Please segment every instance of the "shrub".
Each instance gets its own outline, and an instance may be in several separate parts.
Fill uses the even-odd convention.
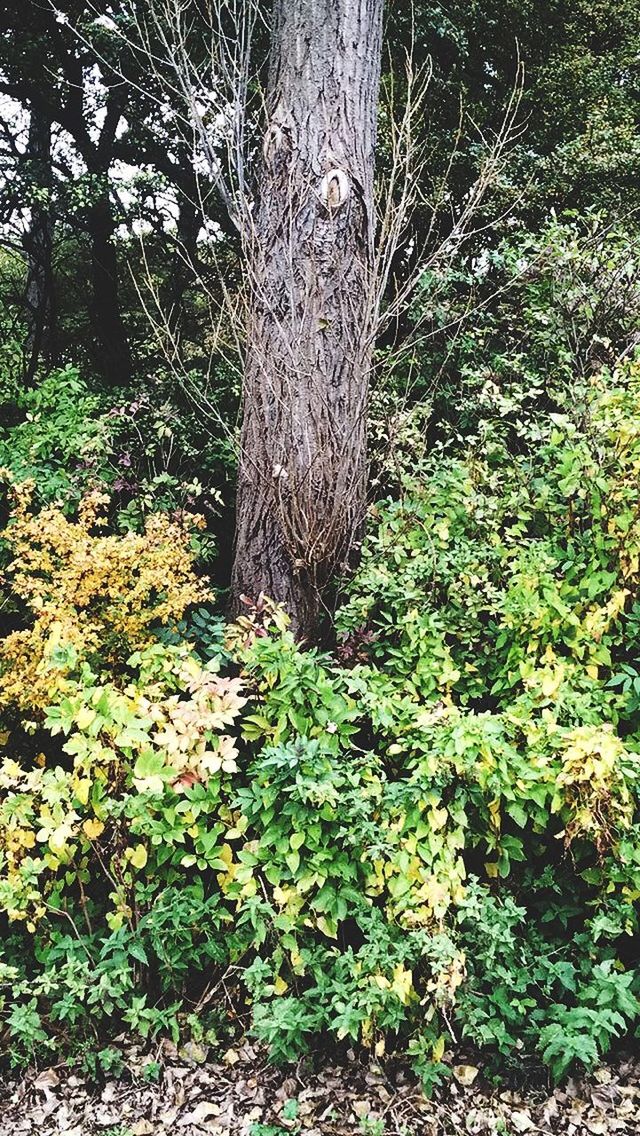
[[[0,425],[0,467],[8,467],[17,481],[32,480],[39,500],[44,503],[58,502],[70,507],[76,506],[84,492],[97,482],[104,485],[108,479],[108,457],[111,431],[109,420],[105,417],[106,399],[90,390],[82,380],[76,367],[68,365],[52,371],[34,388],[16,391],[14,398],[14,419]]]
[[[220,510],[222,498],[215,486],[228,481],[231,466],[230,443],[223,438],[210,439],[199,417],[184,403],[184,395],[165,380],[154,378],[130,394],[101,390],[88,383],[72,364],[53,370],[30,389],[11,388],[11,413],[0,417],[0,467],[6,467],[18,482],[31,481],[35,503],[62,509],[69,518],[74,516],[82,499],[90,492],[105,494],[106,513],[112,530],[142,532],[147,518],[156,512],[176,513],[199,507],[210,521]],[[199,537],[200,557],[212,555],[213,540],[203,529]],[[0,406],[3,400],[2,371],[0,365]],[[210,484],[206,493],[202,482],[205,475]]]
[[[548,414],[564,415],[581,431],[592,400],[591,382],[604,368],[630,356],[636,347],[640,304],[638,242],[634,221],[619,222],[590,211],[580,215],[570,212],[551,216],[539,231],[532,231],[509,215],[490,240],[483,231],[475,248],[424,273],[413,304],[415,347],[381,354],[378,366],[384,378],[373,391],[370,434],[376,486],[397,496],[402,473],[415,475],[416,465],[435,441],[459,455],[467,445],[476,447],[498,442],[515,452],[535,452],[548,432]]]
[[[109,499],[95,492],[84,497],[76,523],[68,520],[59,508],[49,506],[33,516],[29,511],[32,487],[26,483],[12,490],[16,506],[4,539],[12,558],[5,573],[13,593],[29,614],[28,627],[12,632],[0,643],[0,707],[17,707],[24,711],[43,708],[64,685],[67,674],[86,660],[104,671],[123,662],[128,653],[150,641],[152,626],[178,620],[188,606],[202,599],[206,592],[194,575],[189,528],[184,519],[158,514],[148,519],[142,534],[131,532],[122,537],[99,534],[105,523],[102,510]],[[191,527],[201,524],[200,518],[192,518]]]
[[[227,872],[229,848],[219,838],[230,822],[225,786],[236,767],[237,748],[230,730],[244,702],[241,680],[219,675],[217,658],[203,659],[185,642],[172,643],[179,618],[207,593],[193,572],[188,527],[161,515],[151,518],[141,535],[95,536],[100,501],[86,500],[75,523],[51,507],[31,517],[26,489],[19,488],[15,513],[5,536],[15,558],[10,567],[10,579],[29,616],[29,626],[6,637],[2,644],[2,707],[7,728],[0,738],[6,754],[0,770],[0,909],[8,922],[0,978],[12,997],[2,999],[14,1060],[30,1060],[36,1047],[48,1046],[70,1024],[80,1040],[97,1025],[116,1018],[146,1036],[162,1027],[177,1036],[176,1012],[184,995],[184,977],[214,960],[229,960],[233,939],[219,893],[204,886],[202,873]],[[210,633],[210,621],[201,614],[198,626]],[[211,927],[220,927],[221,939],[211,938]],[[40,740],[45,752],[34,749],[33,735]]]
[[[360,568],[337,620],[341,640],[334,655],[296,646],[281,612],[265,598],[228,629],[224,645],[215,616],[191,607],[204,597],[190,567],[187,533],[165,517],[134,538],[95,536],[91,508],[73,523],[46,509],[36,520],[21,502],[6,537],[15,557],[11,575],[31,622],[18,635],[34,635],[45,608],[66,613],[61,653],[42,651],[43,634],[30,641],[37,664],[4,650],[6,757],[0,768],[0,906],[8,923],[2,962],[3,1016],[14,1061],[60,1041],[68,1022],[77,1038],[106,1035],[125,1024],[146,1036],[167,1029],[176,1037],[190,1029],[189,1005],[200,1009],[225,992],[224,1012],[240,1020],[250,1006],[252,1030],[279,1059],[290,1060],[325,1038],[409,1055],[428,1087],[446,1073],[451,1041],[480,1050],[497,1071],[522,1060],[544,1064],[559,1078],[577,1062],[589,1067],[639,1021],[640,974],[632,961],[640,888],[637,591],[640,552],[636,490],[640,445],[636,416],[640,366],[630,362],[610,377],[603,373],[590,382],[587,415],[552,417],[541,427],[538,449],[514,453],[490,432],[464,455],[438,453],[397,501],[379,502]],[[87,589],[72,573],[77,549],[87,552]],[[38,727],[35,736],[16,725],[15,707]]]

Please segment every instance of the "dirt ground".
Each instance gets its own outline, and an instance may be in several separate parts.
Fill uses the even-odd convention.
[[[269,1066],[263,1053],[249,1045],[228,1050],[221,1060],[210,1061],[202,1048],[194,1044],[178,1052],[171,1043],[164,1043],[155,1054],[144,1056],[133,1048],[124,1050],[125,1071],[120,1078],[96,1084],[65,1067],[42,1069],[15,1081],[6,1080],[0,1084],[0,1136],[250,1136],[352,1136],[462,1136],[466,1134],[567,1134],[571,1136],[607,1136],[610,1132],[640,1136],[640,1059],[624,1057],[584,1079],[569,1081],[562,1089],[540,1088],[519,1092],[492,1087],[473,1065],[454,1066],[452,1078],[427,1101],[409,1071],[378,1063],[363,1064],[353,1053],[339,1065],[328,1063],[314,1070],[302,1065],[282,1071]]]

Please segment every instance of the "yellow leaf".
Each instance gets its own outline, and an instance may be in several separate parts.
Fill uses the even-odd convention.
[[[564,676],[564,666],[560,664],[551,670],[544,671],[541,682],[541,692],[545,698],[550,698],[554,696],[563,680]]]
[[[448,813],[445,807],[440,809],[434,807],[430,810],[429,819],[430,827],[436,831],[441,828],[446,824],[448,817]]]
[[[330,920],[323,916],[319,916],[316,921],[318,929],[329,938],[337,939],[337,932],[335,927]]]
[[[403,1004],[407,1004],[412,987],[412,971],[404,969],[401,963],[394,968],[393,980],[391,988]]]
[[[304,974],[305,970],[304,961],[302,956],[298,950],[294,948],[291,950],[290,955],[291,964],[296,974]]]
[[[381,974],[375,974],[373,977],[375,983],[381,990],[390,988],[391,984],[389,980],[385,976]]]
[[[69,839],[73,834],[69,822],[62,822],[54,831],[50,833],[48,840],[49,846],[52,852],[56,854],[64,850]]]
[[[278,974],[273,984],[274,993],[278,996],[282,994],[288,989],[288,985],[284,979]]]
[[[494,799],[493,801],[489,802],[488,807],[493,827],[499,830],[501,827],[501,816],[500,812],[501,808],[501,804],[500,799]]]
[[[432,1050],[432,1058],[434,1062],[440,1062],[444,1054],[445,1046],[445,1035],[441,1035],[434,1044]]]
[[[143,869],[147,865],[148,856],[146,848],[143,844],[138,844],[134,849],[127,849],[125,855],[131,864],[131,865],[139,870]]]
[[[87,805],[89,794],[91,787],[91,781],[86,778],[76,778],[73,783],[74,794],[82,805]]]
[[[76,722],[79,729],[83,731],[87,729],[89,725],[93,722],[96,716],[96,712],[91,708],[86,706],[81,708],[76,717]]]
[[[98,838],[104,830],[104,824],[100,821],[94,818],[86,819],[82,826],[83,831],[89,840],[94,840]]]

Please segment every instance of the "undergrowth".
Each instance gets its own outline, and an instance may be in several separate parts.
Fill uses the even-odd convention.
[[[196,567],[199,520],[181,512],[153,514],[133,532],[106,531],[100,497],[85,490],[75,511],[32,500],[29,486],[5,476],[4,595],[13,623],[0,645],[0,907],[2,923],[0,1016],[4,1049],[15,1066],[87,1046],[98,1053],[123,1026],[147,1038],[163,1033],[223,1039],[236,1022],[267,1043],[275,1060],[290,1061],[327,1039],[409,1057],[428,1088],[448,1073],[450,1053],[461,1045],[481,1052],[488,1069],[543,1065],[558,1079],[575,1065],[590,1066],[636,1029],[640,1016],[638,965],[640,647],[639,366],[631,362],[586,380],[581,401],[539,423],[535,443],[514,448],[489,414],[466,450],[437,446],[403,481],[402,493],[374,508],[361,565],[337,618],[338,646],[332,654],[295,645],[283,613],[265,598],[226,628]]]

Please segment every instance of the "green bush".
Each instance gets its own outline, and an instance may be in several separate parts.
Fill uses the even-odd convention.
[[[52,371],[31,389],[13,391],[12,412],[7,425],[0,424],[0,468],[7,468],[18,481],[32,480],[39,505],[59,504],[68,515],[73,515],[86,492],[98,489],[110,495],[109,519],[115,531],[141,530],[150,513],[202,509],[209,521],[219,513],[223,501],[218,486],[227,483],[232,462],[226,438],[211,440],[180,392],[162,378],[151,382],[130,393],[102,391],[86,381],[75,366],[69,365]],[[209,535],[200,534],[200,555],[204,561],[213,554],[213,540]]]
[[[540,231],[531,231],[508,216],[489,241],[483,232],[478,246],[423,273],[411,310],[414,341],[403,342],[401,351],[381,353],[378,369],[382,374],[373,391],[371,444],[376,484],[396,495],[403,473],[414,473],[421,456],[435,441],[452,452],[498,439],[514,453],[535,452],[546,434],[549,414],[566,415],[580,427],[591,401],[590,383],[594,375],[628,357],[635,350],[640,309],[638,233],[634,220],[615,221],[595,212],[552,214]]]
[[[18,392],[15,397],[16,421],[8,426],[0,426],[0,467],[9,468],[17,480],[34,479],[41,502],[62,501],[68,505],[76,505],[98,470],[99,479],[105,483],[109,445],[108,421],[104,418],[104,399],[89,390],[75,367],[70,365],[52,372],[33,389]]]
[[[223,633],[190,575],[186,537],[168,574],[167,521],[150,523],[144,537],[146,591],[136,612],[113,602],[114,563],[129,571],[131,537],[94,537],[48,511],[45,529],[58,548],[42,582],[43,545],[21,552],[33,524],[22,511],[6,532],[18,558],[10,577],[32,610],[19,642],[35,644],[41,654],[3,649],[5,758],[0,767],[0,906],[5,922],[0,977],[7,1050],[17,1064],[72,1037],[99,1046],[124,1025],[147,1037],[167,1031],[177,1038],[196,1028],[210,1041],[227,1036],[229,1012],[241,1022],[250,1007],[252,1030],[279,1060],[291,1060],[325,1039],[409,1055],[428,1088],[447,1072],[452,1042],[477,1050],[496,1072],[523,1061],[545,1064],[558,1079],[576,1063],[590,1067],[640,1020],[640,974],[633,962],[640,890],[638,671],[640,519],[638,508],[640,365],[632,363],[592,378],[580,411],[539,422],[539,445],[514,453],[490,426],[463,455],[436,451],[400,497],[377,504],[360,567],[337,619],[340,643],[333,655],[296,647],[282,614],[266,600]],[[73,578],[80,539],[92,543],[91,604],[79,608]],[[115,641],[95,621],[120,630],[109,658],[94,645]],[[16,667],[36,666],[28,685],[16,682]],[[93,637],[83,652],[78,631],[89,618]],[[31,689],[39,701],[16,720],[16,698],[26,711]]]

